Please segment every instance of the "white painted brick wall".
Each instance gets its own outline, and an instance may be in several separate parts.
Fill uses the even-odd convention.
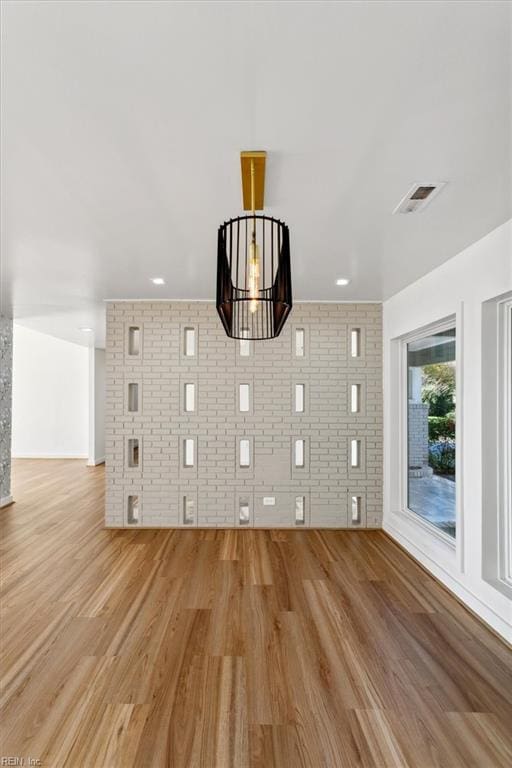
[[[410,468],[414,468],[428,466],[428,419],[429,405],[423,403],[409,402],[408,407],[408,463]]]
[[[294,526],[296,496],[303,494],[306,500],[306,524],[315,527],[352,527],[350,505],[352,495],[361,496],[361,521],[356,527],[380,527],[382,518],[382,401],[381,304],[296,304],[281,336],[273,341],[251,342],[251,356],[240,356],[239,342],[227,338],[212,302],[112,302],[107,308],[107,405],[106,420],[107,484],[106,526],[125,527],[128,494],[139,496],[141,527],[173,527],[183,525],[183,495],[195,501],[195,524],[202,527],[237,527],[240,499],[250,501],[250,526]],[[191,469],[183,466],[183,440],[189,436],[196,440],[197,464]],[[140,438],[140,468],[127,468],[127,439]],[[128,355],[128,327],[141,327],[141,354],[135,358]],[[196,411],[184,413],[183,386],[188,382],[196,384]],[[239,467],[238,440],[248,436],[251,444],[251,467]],[[362,439],[362,465],[356,469],[350,466],[350,438]],[[191,358],[184,355],[184,328],[196,328],[196,356]],[[131,381],[139,384],[139,413],[127,412],[128,385]],[[249,412],[238,411],[238,383],[251,383]],[[305,383],[305,413],[294,413],[294,383]],[[305,468],[293,466],[294,440],[305,439]],[[350,413],[350,384],[361,384],[361,412]],[[350,357],[350,330],[361,328],[361,357]],[[295,357],[294,328],[305,329],[305,356]],[[275,506],[263,504],[263,497],[276,498]]]

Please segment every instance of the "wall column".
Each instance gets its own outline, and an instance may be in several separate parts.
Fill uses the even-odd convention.
[[[6,506],[13,501],[11,490],[11,444],[12,422],[12,352],[13,348],[12,319],[0,314],[0,507]]]
[[[105,461],[105,377],[105,350],[96,348],[90,346],[89,351],[89,433],[88,466],[95,466]]]

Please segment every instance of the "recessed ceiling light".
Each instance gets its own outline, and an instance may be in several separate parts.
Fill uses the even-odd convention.
[[[345,286],[349,284],[350,282],[350,280],[346,278],[338,278],[336,281],[336,285],[341,286]]]
[[[155,277],[157,278],[151,278],[151,282],[156,285],[163,285],[165,284],[165,280],[164,279],[160,277]]]
[[[82,327],[79,329],[83,332],[85,332],[90,333],[88,332],[93,332],[93,329],[89,327]]]

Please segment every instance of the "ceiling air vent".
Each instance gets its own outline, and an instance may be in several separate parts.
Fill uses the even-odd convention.
[[[422,211],[434,198],[441,190],[445,186],[446,182],[431,182],[427,183],[415,183],[393,211],[393,214],[401,213],[404,214],[414,213]]]

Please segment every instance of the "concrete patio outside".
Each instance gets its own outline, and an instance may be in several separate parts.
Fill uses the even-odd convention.
[[[419,477],[409,477],[408,508],[421,516],[450,535],[455,537],[456,517],[456,485],[454,481],[445,477],[435,474],[431,476]]]

